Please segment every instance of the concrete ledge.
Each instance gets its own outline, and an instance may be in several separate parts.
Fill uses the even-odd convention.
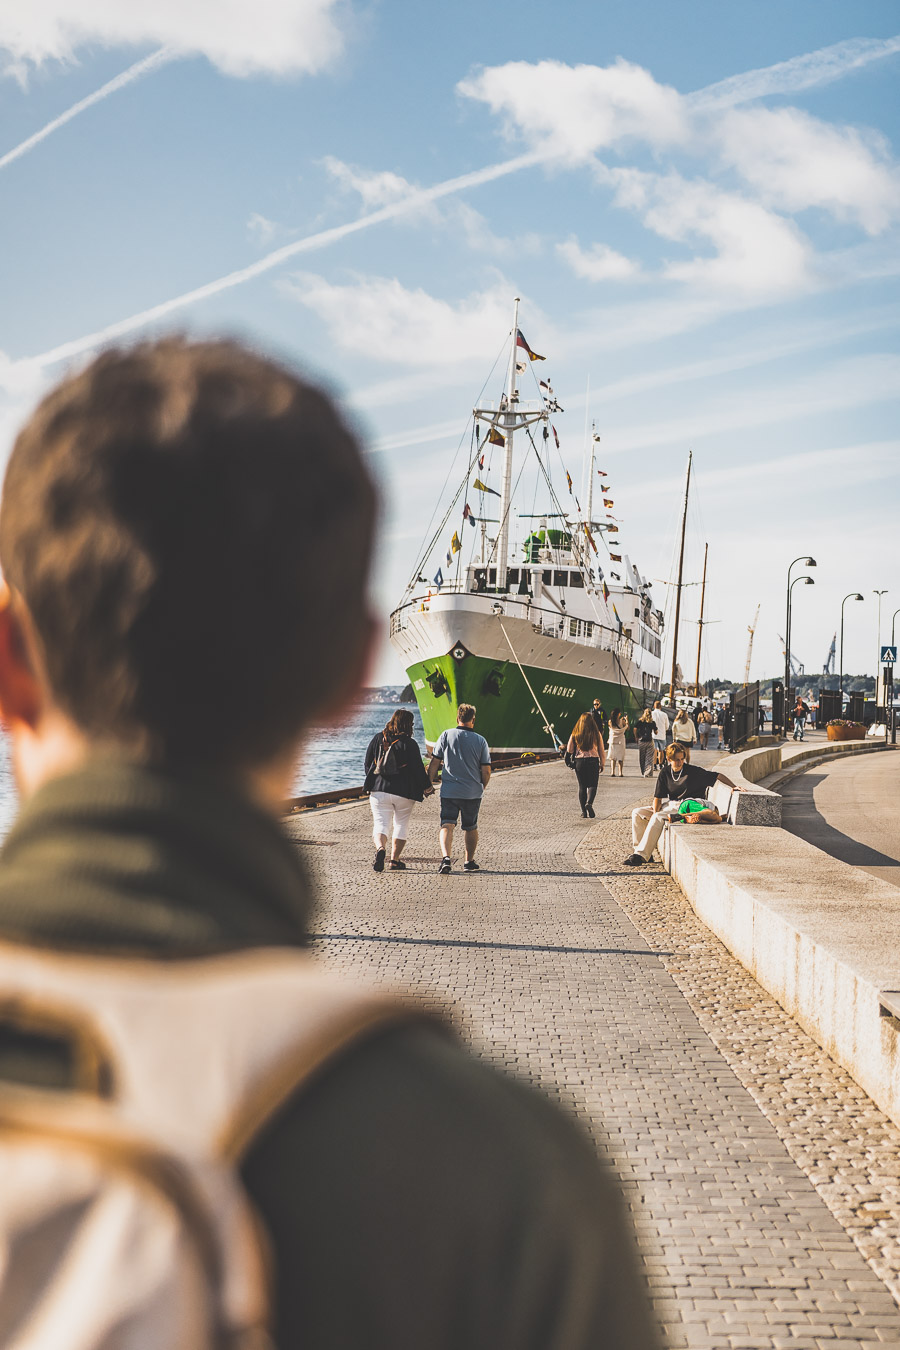
[[[837,756],[880,751],[887,748],[883,742],[874,742],[870,739],[844,742],[788,743],[779,742],[746,750],[720,759],[712,768],[723,773],[744,789],[743,793],[733,793],[722,784],[717,784],[709,794],[723,816],[733,825],[781,827],[782,799],[775,789],[782,782],[816,763]]]
[[[698,916],[771,995],[847,1071],[880,1108],[900,1126],[900,890],[831,857],[786,831],[685,826],[665,832],[666,865]]]

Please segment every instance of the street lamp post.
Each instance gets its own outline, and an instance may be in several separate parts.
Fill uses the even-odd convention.
[[[890,687],[891,695],[889,715],[889,721],[892,744],[896,744],[896,718],[894,712],[893,685],[893,665],[890,674],[891,674]],[[892,615],[891,626],[891,646],[893,647],[895,643],[895,622],[898,614],[900,614],[900,608]]]
[[[800,563],[808,567],[817,567],[816,559],[801,555],[790,564],[787,576],[787,590],[785,636],[785,661],[784,694],[785,705],[783,719],[782,733],[786,738],[787,730],[787,705],[788,695],[791,685],[790,652],[791,654],[791,597],[792,587],[791,574],[793,566]]]
[[[881,661],[880,656],[881,646],[880,642],[881,630],[881,616],[882,596],[888,592],[886,588],[882,590],[873,590],[873,594],[877,596],[877,627],[876,650],[875,679],[875,700],[877,708],[878,696],[878,689]]]
[[[864,597],[859,593],[849,593],[842,602],[841,611],[840,640],[840,682],[841,704],[841,716],[843,716],[843,676],[844,654],[843,650],[844,632],[844,607],[847,601],[851,599],[858,601],[863,601]]]
[[[793,580],[790,585],[788,594],[789,604],[788,612],[790,615],[792,602],[791,598],[793,587],[800,583],[809,584],[815,584],[814,578],[808,576],[801,576]],[[788,705],[788,694],[790,687],[786,673],[784,715],[784,733],[787,737],[788,718],[789,714]],[[788,644],[786,658],[786,671],[790,671],[790,647]]]

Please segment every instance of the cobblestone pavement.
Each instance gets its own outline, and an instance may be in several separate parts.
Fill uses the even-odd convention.
[[[476,1051],[555,1096],[579,1117],[602,1149],[608,1140],[637,1228],[652,1296],[672,1347],[900,1346],[900,1315],[889,1291],[847,1233],[867,1241],[885,1279],[898,1269],[891,1228],[898,1183],[898,1133],[753,982],[696,919],[662,869],[624,870],[629,808],[650,795],[628,753],[630,778],[601,781],[596,823],[580,820],[572,774],[557,764],[495,776],[482,810],[481,874],[437,876],[437,806],[433,800],[416,809],[403,873],[372,873],[369,811],[355,804],[287,823],[288,832],[302,841],[322,888],[317,948],[328,963],[437,995],[457,1009]]]

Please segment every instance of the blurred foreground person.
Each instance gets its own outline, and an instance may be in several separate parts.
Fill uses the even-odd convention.
[[[334,979],[304,952],[312,896],[300,855],[277,821],[305,730],[347,710],[365,674],[375,630],[366,599],[376,497],[354,436],[323,392],[236,344],[169,340],[105,354],[46,398],[15,442],[0,508],[0,708],[11,739],[23,810],[0,855],[0,1324],[4,1342],[66,1350],[211,1350],[222,1346],[489,1350],[656,1345],[619,1196],[583,1134],[550,1103],[467,1054],[437,1019],[388,995]]]

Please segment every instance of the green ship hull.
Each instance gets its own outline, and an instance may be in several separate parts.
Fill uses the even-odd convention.
[[[428,745],[433,745],[442,731],[456,725],[456,710],[460,703],[467,702],[477,707],[476,727],[494,750],[545,751],[554,748],[543,718],[517,664],[467,654],[459,661],[451,653],[409,666],[406,671],[418,704]],[[642,709],[639,692],[626,685],[525,666],[523,671],[557,738],[565,744],[579,716],[590,708],[595,697],[600,699],[607,714],[617,707],[627,712],[631,721]]]

